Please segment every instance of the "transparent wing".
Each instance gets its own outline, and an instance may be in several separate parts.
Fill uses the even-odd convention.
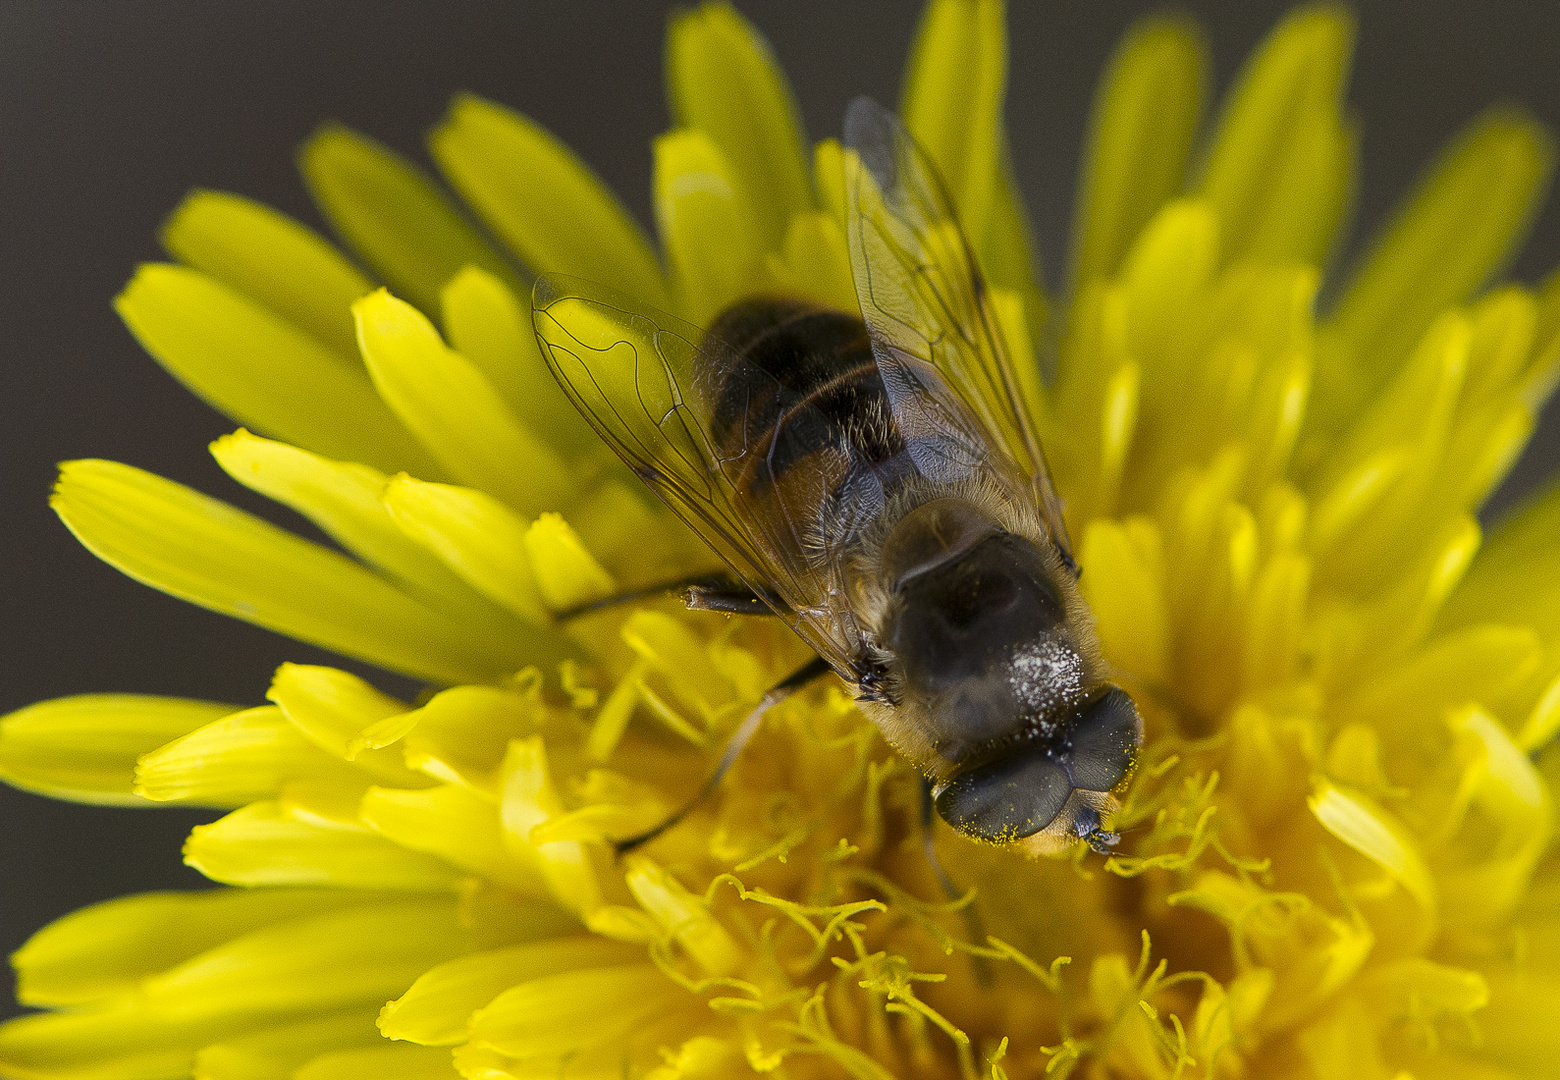
[[[938,396],[923,368],[931,368],[950,386],[987,434],[965,441],[992,444],[1028,475],[1022,478],[1056,544],[1070,562],[1072,557],[1060,507],[1032,419],[1023,401],[987,290],[936,168],[894,115],[867,98],[857,98],[849,107],[845,121],[846,173],[848,239],[857,295],[900,426],[911,429]],[[951,422],[943,415],[958,408],[943,402],[926,422]]]
[[[754,470],[764,468],[763,449],[721,444],[714,434],[712,401],[724,376],[739,368],[747,385],[771,379],[724,342],[713,340],[698,328],[584,280],[555,276],[538,279],[533,294],[534,324],[547,364],[570,399],[605,441],[654,492],[717,552],[749,589],[771,601],[777,613],[843,677],[856,678],[864,647],[836,570],[825,560],[809,560],[805,554],[816,532],[816,513],[829,491],[827,477],[791,469],[783,484],[755,485]]]

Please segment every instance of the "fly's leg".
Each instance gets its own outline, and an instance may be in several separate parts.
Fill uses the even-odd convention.
[[[920,821],[923,852],[934,875],[948,900],[957,901],[964,895],[943,866],[937,854],[934,841],[935,806],[933,797],[934,783],[924,775],[921,779]],[[979,910],[973,902],[962,907],[962,913],[971,943],[978,946],[985,946],[987,937]],[[994,979],[989,961],[984,956],[970,955],[971,963],[978,982],[983,986],[989,986]]]
[[[776,598],[763,596],[728,577],[706,574],[672,581],[633,590],[603,599],[575,606],[556,613],[556,619],[563,621],[641,600],[672,594],[678,595],[689,609],[718,611],[728,614],[753,615],[774,615],[777,607],[783,607]]]
[[[713,792],[756,732],[764,715],[772,708],[801,688],[826,674],[831,669],[821,656],[815,658],[766,692],[729,738],[718,762],[697,793],[687,804],[647,832],[614,842],[617,855],[626,854],[654,839],[677,824]]]

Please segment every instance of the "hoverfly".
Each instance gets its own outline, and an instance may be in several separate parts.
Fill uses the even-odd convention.
[[[936,813],[967,837],[1042,855],[1082,840],[1101,851],[1119,839],[1102,825],[1141,742],[1141,721],[1129,695],[1108,681],[1043,453],[1008,358],[989,295],[935,168],[892,114],[861,97],[845,117],[847,237],[860,313],[787,297],[746,298],[720,314],[706,332],[578,279],[542,278],[534,290],[534,322],[547,364],[576,407],[628,466],[715,550],[742,584],[736,592],[692,589],[689,606],[774,612],[817,652],[819,658],[771,691],[738,731],[708,791],[769,705],[828,668],[846,682],[886,740],[921,770]]]

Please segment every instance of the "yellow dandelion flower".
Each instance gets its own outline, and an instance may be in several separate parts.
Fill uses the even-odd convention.
[[[1353,184],[1355,126],[1340,105],[1353,27],[1333,6],[1299,8],[1260,45],[1206,133],[1199,131],[1205,56],[1195,27],[1152,18],[1129,33],[1105,74],[1092,124],[1065,295],[1038,287],[1000,119],[1008,63],[1001,5],[983,0],[931,0],[909,65],[900,114],[942,175],[981,267],[1020,396],[1049,454],[1104,656],[1141,711],[1146,735],[1110,826],[1124,835],[1111,855],[1032,859],[935,829],[937,859],[965,893],[950,901],[922,847],[920,780],[837,682],[817,683],[771,709],[721,785],[655,841],[617,858],[611,841],[650,830],[697,792],[735,725],[810,652],[783,624],[689,611],[659,598],[558,615],[714,566],[712,556],[605,447],[551,379],[514,264],[594,281],[699,325],[748,296],[777,293],[855,309],[846,183],[855,159],[832,140],[806,147],[785,82],[759,35],[728,7],[712,3],[673,20],[667,56],[675,128],[654,144],[658,251],[576,156],[524,116],[477,97],[458,98],[430,142],[443,176],[489,229],[479,234],[421,173],[360,134],[327,127],[301,155],[315,198],[363,267],[297,222],[237,196],[202,191],[178,208],[164,232],[174,263],[142,267],[117,302],[133,334],[177,378],[244,426],[211,446],[229,476],[312,520],[339,548],[307,541],[180,485],[117,462],[64,465],[54,507],[90,551],[154,588],[429,684],[408,702],[338,668],[285,664],[253,708],[118,694],[49,700],[0,721],[0,776],[24,789],[107,806],[179,803],[230,811],[191,833],[184,858],[225,889],[132,896],[76,912],[39,932],[14,956],[20,1001],[45,1011],[0,1025],[0,1073],[20,1080],[712,1076],[1509,1077],[1549,1072],[1560,993],[1553,785],[1560,777],[1560,575],[1554,574],[1560,493],[1539,494],[1487,538],[1473,515],[1525,442],[1560,364],[1560,281],[1486,288],[1543,194],[1553,157],[1549,136],[1519,111],[1486,112],[1452,143],[1328,304],[1317,293]],[[1055,342],[1054,377],[1039,378],[1045,342]]]

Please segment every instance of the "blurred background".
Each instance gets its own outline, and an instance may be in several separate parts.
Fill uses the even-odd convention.
[[[126,579],[81,550],[46,506],[57,460],[107,456],[149,469],[293,526],[297,521],[232,483],[206,454],[206,443],[235,426],[183,390],[136,346],[109,306],[138,262],[160,258],[155,230],[190,187],[222,188],[254,197],[324,230],[293,169],[294,148],[323,119],[341,120],[425,164],[422,140],[455,90],[471,90],[527,112],[576,149],[648,224],[651,138],[668,126],[659,64],[667,5],[645,2],[506,3],[448,0],[438,3],[280,0],[225,5],[153,0],[6,0],[0,7],[0,624],[0,714],[47,697],[90,691],[133,691],[259,704],[278,662],[340,662],[313,649],[175,601]],[[1560,6],[1510,0],[1465,3],[1372,0],[1363,5],[1350,102],[1363,121],[1363,167],[1347,261],[1445,140],[1487,105],[1500,99],[1523,103],[1552,128],[1560,127]],[[200,887],[205,881],[179,863],[183,834],[216,814],[70,807],[0,787],[0,950],[9,953],[46,921],[84,904],[140,889]],[[1064,266],[1076,169],[1094,84],[1118,37],[1135,17],[1164,5],[1121,1],[1105,4],[1013,3],[1008,128],[1050,286]],[[737,5],[766,33],[795,90],[810,139],[838,134],[846,102],[862,92],[892,104],[917,15],[915,3],[843,3],[838,0],[747,0]],[[1229,85],[1246,53],[1289,5],[1209,0],[1181,5],[1203,23],[1211,40],[1215,94]],[[1560,208],[1548,205],[1512,272],[1532,282],[1560,263]],[[1533,484],[1560,462],[1560,412],[1554,410],[1496,506]],[[0,991],[0,1016],[16,1011]]]

